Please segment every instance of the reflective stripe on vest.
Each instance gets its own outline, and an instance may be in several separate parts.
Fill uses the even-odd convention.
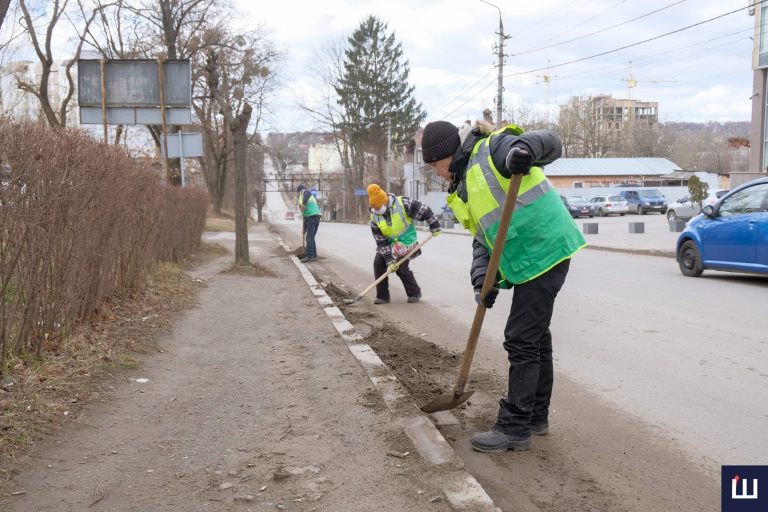
[[[492,136],[506,131],[518,135],[522,134],[522,130],[513,124],[495,131],[488,137],[479,142],[473,150],[468,166],[467,175],[478,170],[482,173],[483,181],[497,205],[479,218],[478,223],[479,228],[484,231],[501,220],[501,208],[506,198],[506,191],[511,180],[502,176],[494,166],[490,152],[490,141]],[[540,167],[531,167],[530,172],[522,178],[515,208],[523,207],[531,204],[554,188],[543,173]]]

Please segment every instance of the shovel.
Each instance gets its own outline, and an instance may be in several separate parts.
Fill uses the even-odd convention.
[[[388,268],[386,272],[378,278],[353,299],[345,299],[344,302],[349,305],[353,304],[363,297],[372,289],[392,273]],[[402,258],[398,261],[398,265],[406,261],[422,247],[428,242],[436,236],[432,235],[420,242],[413,248]]]
[[[478,304],[455,386],[453,391],[439,396],[421,408],[423,412],[430,413],[453,409],[460,405],[470,398],[475,391],[464,391],[486,310],[485,306]],[[517,198],[520,185],[522,178],[522,174],[514,174],[507,192],[506,198],[503,206],[499,228],[497,233],[502,236],[507,233]],[[494,243],[489,263],[480,294],[481,303],[494,283],[505,243]]]

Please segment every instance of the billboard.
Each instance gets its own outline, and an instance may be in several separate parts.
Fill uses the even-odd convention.
[[[80,109],[80,119],[82,124],[103,124],[102,107],[106,107],[106,124],[162,124],[161,107],[161,93],[159,73],[159,61],[150,59],[124,60],[112,60],[104,61],[104,85],[106,104],[102,105],[102,84],[101,61],[97,59],[79,59],[78,64],[78,102]],[[164,103],[167,124],[190,124],[192,95],[191,80],[191,67],[189,59],[163,60]]]

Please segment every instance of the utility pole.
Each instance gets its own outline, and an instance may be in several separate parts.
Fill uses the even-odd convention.
[[[505,35],[504,32],[502,17],[499,7],[484,0],[479,0],[496,8],[499,12],[499,27],[498,32],[499,40],[497,48],[498,52],[498,73],[497,86],[496,109],[496,128],[501,128],[503,104],[503,93],[504,91],[503,82],[504,48],[504,41],[512,36]]]

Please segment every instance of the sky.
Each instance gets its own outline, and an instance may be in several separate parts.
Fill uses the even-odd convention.
[[[259,27],[286,54],[280,72],[282,83],[262,131],[301,131],[316,128],[311,118],[298,106],[318,104],[320,86],[315,69],[325,47],[345,41],[368,15],[380,17],[401,44],[410,68],[410,83],[415,86],[415,97],[427,113],[427,121],[442,119],[458,124],[481,117],[484,108],[496,109],[498,61],[496,50],[500,17],[506,34],[503,105],[509,109],[531,109],[554,118],[559,106],[573,96],[609,94],[616,98],[658,102],[661,121],[749,121],[751,114],[752,76],[751,63],[755,18],[747,13],[748,0],[538,0],[534,2],[491,1],[497,8],[480,0],[381,0],[353,1],[331,0],[295,0],[271,2],[234,1],[242,14],[235,22],[250,28]],[[630,75],[636,81],[634,87],[628,87]]]

